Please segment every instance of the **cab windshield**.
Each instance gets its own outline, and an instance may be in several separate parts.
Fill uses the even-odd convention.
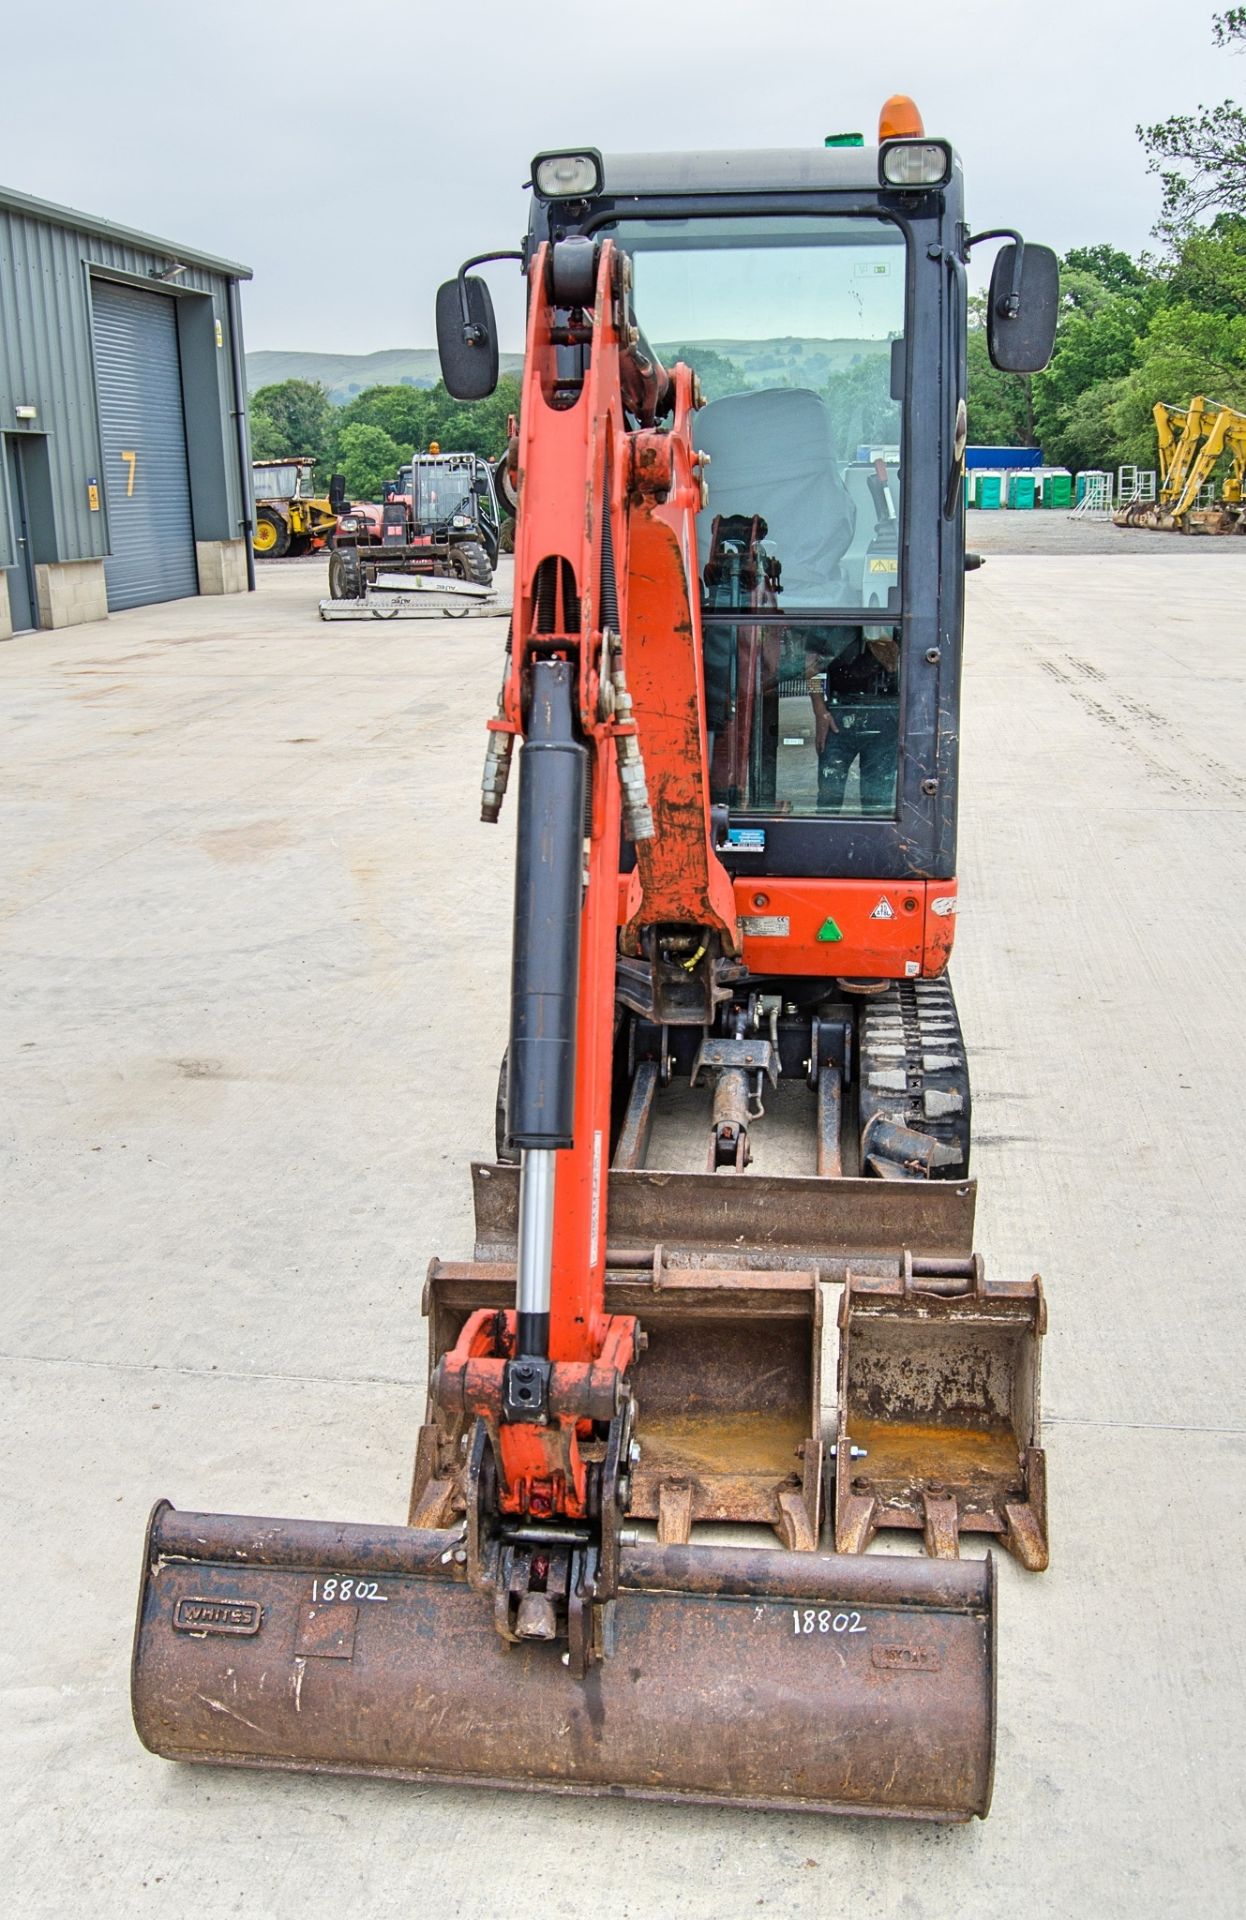
[[[900,228],[882,217],[805,215],[622,222],[613,237],[632,257],[635,319],[665,365],[682,359],[695,369],[708,404],[695,416],[695,445],[709,454],[707,507],[697,516],[697,533],[712,796],[741,812],[891,816],[895,813],[899,737],[900,627],[899,519],[902,481],[906,247]]]
[[[906,243],[893,222],[872,217],[750,217],[620,223],[615,237],[632,256],[636,320],[665,365],[682,358],[695,368],[709,404],[696,416],[697,446],[710,454],[709,506],[697,519],[701,568],[715,558],[715,525],[762,520],[768,603],[787,609],[898,608],[895,525],[899,502]]]
[[[414,487],[413,510],[418,520],[436,523],[445,521],[457,514],[472,515],[473,507],[472,492],[473,468],[471,463],[420,461],[414,465]]]

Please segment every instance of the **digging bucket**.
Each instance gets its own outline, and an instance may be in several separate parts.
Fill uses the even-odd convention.
[[[467,1586],[458,1532],[183,1513],[159,1502],[149,1525],[133,1660],[132,1709],[143,1743],[168,1759],[777,1809],[953,1821],[986,1814],[991,1794],[994,1717],[993,1565],[887,1557],[855,1559],[770,1549],[644,1544],[626,1548],[609,1626],[612,1651],[581,1680],[573,1679],[554,1644],[507,1647],[495,1632],[487,1599]]]
[[[990,1283],[979,1259],[922,1261],[906,1254],[897,1277],[848,1276],[841,1299],[834,1526],[840,1552],[862,1552],[880,1528],[921,1530],[929,1554],[955,1558],[962,1533],[992,1535],[1032,1572],[1048,1565],[1045,1457],[1040,1444],[1040,1349],[1047,1318],[1040,1280]]]
[[[821,1391],[822,1298],[814,1272],[666,1268],[657,1249],[644,1270],[607,1272],[606,1311],[638,1319],[642,1349],[629,1374],[636,1401],[636,1452],[627,1470],[627,1520],[654,1521],[663,1544],[685,1544],[696,1523],[737,1523],[771,1527],[786,1548],[813,1551],[820,1535],[822,1478]],[[432,1393],[417,1444],[409,1522],[414,1527],[446,1527],[464,1513],[465,1420],[445,1412]],[[456,1342],[469,1315],[480,1308],[503,1309],[515,1298],[513,1265],[432,1262],[423,1299],[429,1332],[430,1374]]]

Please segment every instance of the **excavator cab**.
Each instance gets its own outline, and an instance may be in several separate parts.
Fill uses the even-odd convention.
[[[514,934],[496,1157],[475,1165],[473,1258],[431,1264],[426,1291],[430,1382],[406,1525],[372,1528],[155,1510],[146,1546],[134,1668],[135,1721],[149,1747],[175,1758],[953,1821],[987,1813],[994,1755],[994,1563],[958,1555],[963,1535],[981,1535],[1037,1570],[1047,1554],[1037,1381],[1045,1309],[1037,1280],[991,1283],[973,1252],[969,1077],[947,967],[954,932],[968,231],[958,162],[904,101],[891,101],[875,148],[603,157],[592,149],[538,155],[522,266],[528,289],[512,622],[482,780],[482,819],[497,822],[517,767]],[[1055,322],[1054,256],[1005,233],[993,276],[989,336],[998,365],[1042,365]],[[436,303],[443,374],[453,395],[477,400],[497,383],[498,333],[480,263],[445,283]],[[823,1288],[840,1288],[837,1431],[823,1429]],[[901,1529],[926,1557],[869,1554],[879,1529]]]

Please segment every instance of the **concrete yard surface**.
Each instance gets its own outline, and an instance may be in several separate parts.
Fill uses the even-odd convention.
[[[0,1906],[6,1916],[298,1917],[479,1916],[973,1920],[1236,1915],[1243,1909],[1244,1664],[1242,1166],[1243,551],[1205,551],[993,555],[968,581],[959,932],[953,969],[974,1075],[980,1249],[996,1277],[1043,1272],[1051,1308],[1044,1377],[1054,1559],[1042,1577],[1000,1565],[999,1731],[994,1808],[987,1822],[949,1829],[177,1767],[146,1754],[129,1724],[128,1662],[145,1518],[154,1497],[227,1512],[401,1522],[423,1398],[422,1282],[429,1256],[470,1254],[469,1158],[489,1152],[506,1013],[513,803],[496,830],[478,824],[478,776],[501,667],[504,620],[321,624],[322,560],[266,567],[256,596],[163,605],[0,646],[5,738],[3,891],[3,1502],[10,1563],[3,1579]]]
[[[1148,555],[1225,562],[1246,557],[1246,539],[1238,535],[1181,534],[1136,527],[1117,528],[1109,514],[1082,514],[1059,510],[971,509],[966,514],[966,549],[987,554],[1042,555],[1135,558]]]

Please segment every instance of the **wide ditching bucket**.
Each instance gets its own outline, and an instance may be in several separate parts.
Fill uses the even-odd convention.
[[[491,1610],[467,1584],[456,1532],[181,1513],[160,1502],[147,1539],[133,1669],[134,1720],[146,1746],[170,1759],[785,1809],[951,1820],[986,1814],[991,1795],[994,1714],[993,1565],[888,1558],[850,1559],[779,1550],[635,1545],[624,1550],[607,1657],[577,1681],[552,1644],[506,1645],[493,1629]]]

